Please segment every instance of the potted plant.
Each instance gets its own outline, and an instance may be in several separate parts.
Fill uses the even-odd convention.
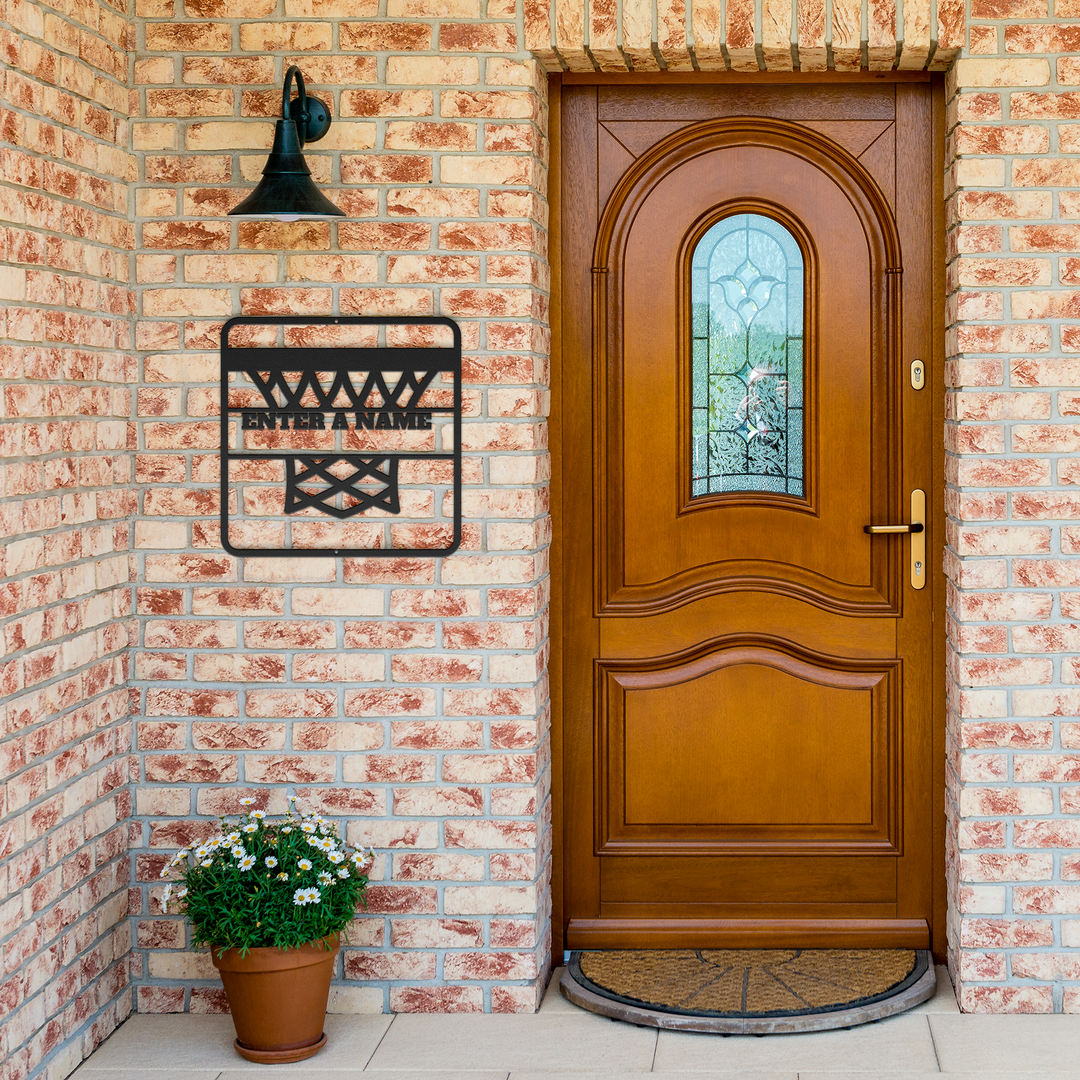
[[[193,929],[192,947],[210,947],[213,962],[221,975],[237,1034],[234,1046],[245,1059],[262,1063],[288,1063],[315,1055],[326,1042],[323,1024],[340,937],[362,902],[375,852],[354,850],[340,840],[335,825],[319,816],[297,810],[293,796],[287,816],[271,821],[263,811],[245,809],[234,822],[222,816],[219,834],[178,851],[161,873],[169,879],[162,901],[163,911],[172,905],[189,919]],[[241,799],[242,806],[251,807],[254,799]]]

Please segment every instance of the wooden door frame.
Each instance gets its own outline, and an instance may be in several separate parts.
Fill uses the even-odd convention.
[[[564,948],[565,889],[563,788],[562,657],[565,603],[563,566],[562,465],[563,460],[561,290],[562,249],[561,178],[561,94],[563,85],[609,85],[802,84],[930,81],[933,89],[934,168],[932,178],[934,218],[932,355],[927,390],[932,393],[933,431],[940,433],[933,446],[933,469],[939,483],[927,499],[932,533],[944,542],[946,517],[944,508],[945,338],[945,226],[944,197],[945,105],[944,76],[922,72],[862,72],[846,74],[829,73],[767,72],[751,75],[732,72],[592,74],[556,74],[549,76],[549,262],[551,277],[551,334],[549,443],[552,467],[551,492],[552,541],[551,545],[550,654],[552,784],[551,967],[561,965]],[[937,962],[944,962],[946,947],[947,888],[945,868],[946,589],[940,563],[934,555],[932,565],[942,577],[935,593],[933,616],[933,736],[934,838],[932,949]]]

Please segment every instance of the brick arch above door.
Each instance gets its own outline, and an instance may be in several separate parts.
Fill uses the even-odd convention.
[[[670,71],[827,71],[948,70],[965,43],[965,0],[907,0],[902,6],[895,0],[833,0],[830,8],[824,0],[714,0],[628,0],[548,0],[524,0],[525,46],[551,71],[591,72]]]

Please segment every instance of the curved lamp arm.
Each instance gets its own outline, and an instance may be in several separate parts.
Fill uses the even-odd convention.
[[[331,122],[330,114],[323,102],[316,97],[308,97],[303,75],[297,66],[292,65],[286,71],[283,89],[282,106],[282,118],[295,123],[301,149],[306,143],[318,141],[327,133]],[[291,84],[295,80],[299,97],[290,101]]]
[[[306,129],[309,118],[305,83],[301,70],[295,65],[290,65],[286,71],[283,88],[282,109],[282,115],[284,119],[292,119],[297,122],[297,128],[301,148],[306,142]],[[298,94],[299,114],[294,116],[292,112],[291,93],[291,83],[295,79],[297,86]]]

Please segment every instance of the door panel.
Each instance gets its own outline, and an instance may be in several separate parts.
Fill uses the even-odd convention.
[[[912,358],[932,359],[932,95],[929,83],[804,86],[564,86],[562,93],[562,495],[565,518],[563,696],[566,945],[572,947],[929,944],[936,810],[931,642],[936,575],[920,590],[911,589],[907,537],[865,534],[864,525],[905,522],[912,487],[938,496],[932,464],[933,391],[914,392],[905,376]],[[748,230],[745,265],[721,272],[703,309],[693,259],[699,240],[736,228],[767,217],[797,244],[802,264],[802,423],[803,483],[764,479],[751,491],[728,471],[703,489],[693,417],[705,370],[717,387],[747,386],[730,398],[743,440],[764,461],[785,436],[755,394],[767,384],[792,418],[795,376],[754,360],[735,373],[730,334],[693,329],[703,310],[749,331],[779,285],[753,262]],[[942,543],[931,519],[926,550]],[[709,401],[710,424],[723,412]]]
[[[645,778],[648,782],[622,787],[625,826],[694,825],[758,826],[868,823],[871,817],[872,684],[853,690],[794,676],[755,657],[745,664],[734,665],[687,682],[638,688],[623,686],[622,758],[626,775]],[[678,739],[664,718],[668,709],[679,717]],[[758,720],[762,712],[776,717],[774,724],[762,725]],[[613,739],[611,767],[617,769],[620,757]],[[725,701],[724,715],[717,722],[716,701]],[[761,768],[747,769],[746,762],[756,761]],[[670,792],[678,790],[681,798],[672,801]]]
[[[600,737],[597,849],[602,853],[674,854],[676,850],[783,848],[806,855],[827,850],[897,851],[889,826],[898,818],[895,722],[898,661],[861,661],[809,655],[762,640],[751,644],[719,642],[702,655],[664,660],[598,660],[597,706]]]
[[[671,137],[654,170],[645,170],[612,217],[611,264],[599,287],[598,305],[612,314],[610,357],[601,356],[599,393],[609,406],[599,417],[606,483],[599,487],[599,548],[604,554],[599,613],[631,616],[665,610],[716,591],[754,586],[796,591],[829,609],[895,608],[899,571],[889,577],[885,564],[890,548],[867,543],[861,526],[888,512],[889,446],[898,434],[886,401],[875,401],[870,391],[875,375],[880,398],[889,377],[888,341],[872,317],[888,318],[888,236],[875,236],[877,250],[850,241],[877,225],[872,206],[853,207],[854,184],[836,182],[818,139],[794,125],[741,121],[719,127],[692,126]],[[806,283],[805,433],[806,498],[734,494],[691,499],[688,453],[690,372],[687,281],[693,244],[705,225],[748,210],[764,211],[802,238]],[[875,406],[881,421],[870,423]],[[896,544],[890,557],[902,558]]]

